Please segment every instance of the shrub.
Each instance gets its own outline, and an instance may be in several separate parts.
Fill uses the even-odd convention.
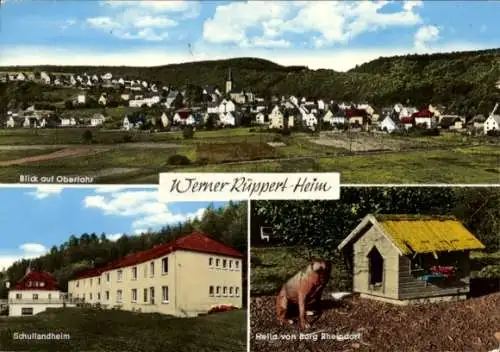
[[[93,135],[91,131],[89,130],[85,130],[82,135],[82,140],[87,143],[91,143],[93,139]]]
[[[280,134],[276,134],[273,138],[273,142],[283,142],[284,139],[282,135]]]
[[[192,139],[194,136],[194,129],[190,126],[188,126],[184,128],[182,132],[183,134],[184,139]]]
[[[171,165],[181,166],[182,165],[187,165],[191,164],[191,162],[189,158],[184,155],[176,154],[172,155],[168,158],[168,164]]]
[[[284,136],[289,136],[291,135],[291,131],[288,129],[284,129],[281,131],[281,135]]]

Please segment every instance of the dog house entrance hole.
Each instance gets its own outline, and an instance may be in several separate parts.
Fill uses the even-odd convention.
[[[378,286],[382,284],[383,278],[383,269],[384,261],[380,253],[374,246],[368,254],[369,264],[369,284],[373,286]]]

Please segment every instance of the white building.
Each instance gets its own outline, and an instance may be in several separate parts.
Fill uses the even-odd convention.
[[[42,312],[49,308],[60,308],[68,306],[75,306],[66,298],[66,294],[60,291],[56,279],[49,273],[37,271],[29,271],[28,271],[21,281],[10,290],[8,296],[9,316],[31,316]]]
[[[223,113],[233,112],[236,110],[236,106],[234,102],[231,100],[223,99],[219,105],[218,113],[222,114]]]
[[[493,130],[500,131],[500,115],[491,115],[485,120],[484,125],[484,133],[486,134],[490,131],[495,131]]]
[[[72,118],[61,118],[60,126],[63,127],[69,127],[76,126],[77,123],[76,122],[75,118],[71,117]]]
[[[395,132],[393,131],[398,130],[400,125],[399,120],[396,118],[391,117],[393,116],[387,115],[382,121],[380,124],[380,129],[384,131],[386,131],[390,133]]]
[[[103,125],[106,120],[106,118],[101,114],[95,114],[91,117],[90,122],[90,126],[95,127]]]
[[[46,84],[50,84],[51,82],[51,80],[50,75],[45,72],[41,72],[40,74],[40,78],[42,82]]]
[[[81,94],[77,96],[77,103],[80,104],[85,104],[86,102],[86,96],[85,94]]]

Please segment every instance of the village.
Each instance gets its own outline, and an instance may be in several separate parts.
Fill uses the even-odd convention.
[[[500,129],[500,113],[497,113],[498,103],[488,115],[462,116],[453,111],[447,111],[446,107],[438,104],[418,107],[396,102],[392,106],[376,107],[376,102],[339,102],[325,98],[316,98],[293,96],[275,96],[265,99],[248,88],[241,88],[234,84],[231,69],[228,70],[224,89],[206,86],[202,87],[193,86],[181,89],[155,82],[114,76],[110,73],[102,74],[57,74],[45,72],[0,72],[0,82],[31,82],[54,89],[71,89],[79,92],[63,102],[63,106],[44,104],[32,104],[23,109],[10,109],[0,113],[3,128],[74,128],[81,127],[114,130],[134,130],[167,131],[189,126],[198,129],[212,129],[245,126],[257,126],[271,130],[310,131],[347,130],[393,133],[405,133],[410,130],[441,130],[465,133],[469,135],[495,135]],[[108,116],[107,109],[124,108],[123,116]]]

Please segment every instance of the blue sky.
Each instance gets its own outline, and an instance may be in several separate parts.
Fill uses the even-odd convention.
[[[470,50],[500,47],[500,26],[495,25],[500,11],[500,1],[365,1],[359,2],[337,1],[173,1],[121,1],[21,0],[4,0],[0,12],[0,65],[29,64],[50,64],[133,65],[150,66],[187,61],[247,56],[257,56],[287,65],[306,65],[312,68],[329,68],[347,70],[355,65],[382,56],[412,53]]]
[[[58,246],[69,239],[72,234],[79,236],[85,232],[98,234],[105,233],[112,241],[124,234],[134,235],[150,229],[156,230],[168,224],[175,224],[202,215],[205,209],[212,203],[216,208],[226,206],[227,202],[199,202],[165,203],[159,201],[157,189],[153,188],[144,189],[121,187],[65,188],[58,186],[44,186],[28,188],[1,188],[0,215],[1,230],[0,241],[0,270],[20,258],[36,257],[43,254],[53,246]]]

